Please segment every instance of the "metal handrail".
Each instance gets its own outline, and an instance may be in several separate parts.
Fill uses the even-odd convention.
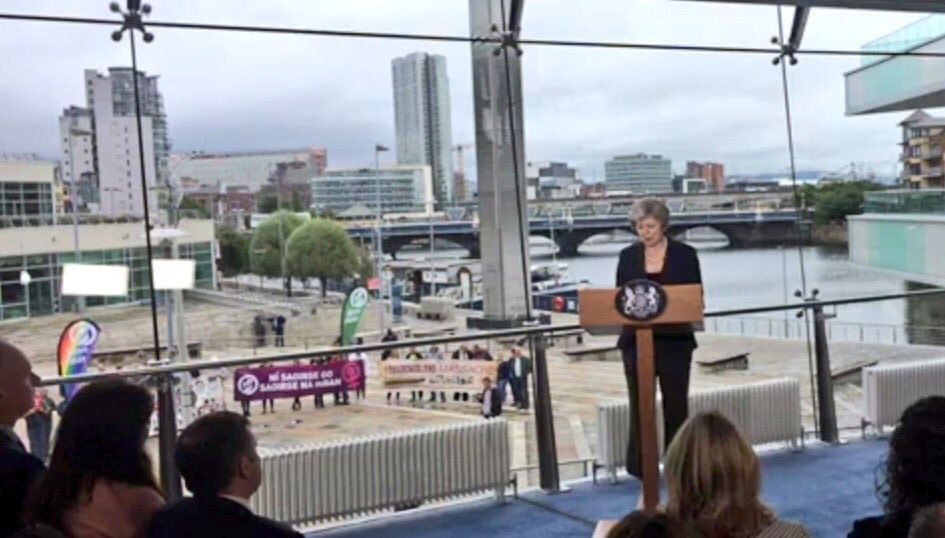
[[[279,362],[317,358],[326,358],[341,354],[346,356],[350,353],[394,350],[411,346],[423,346],[515,337],[526,337],[570,331],[583,328],[578,324],[538,325],[527,327],[444,336],[346,346],[277,355],[179,362],[122,371],[91,373],[65,377],[49,377],[41,380],[40,385],[44,386],[88,382],[102,379],[119,377],[123,378],[187,372],[208,368],[238,367],[265,362]],[[935,289],[857,297],[845,299],[809,301],[791,304],[721,310],[706,312],[703,317],[709,318],[804,309],[929,296],[945,295],[945,289]]]

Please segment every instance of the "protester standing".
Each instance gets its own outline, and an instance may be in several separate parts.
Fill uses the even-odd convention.
[[[528,376],[531,374],[531,360],[523,355],[520,348],[514,347],[512,350],[512,355],[509,361],[510,365],[509,372],[514,401],[517,408],[525,410],[529,408]]]
[[[45,462],[48,456],[50,439],[52,431],[52,415],[56,408],[56,404],[48,394],[47,388],[40,388],[35,391],[33,407],[25,418],[30,446],[30,453]]]
[[[485,376],[482,380],[483,386],[483,391],[477,396],[477,400],[482,404],[481,407],[482,416],[487,419],[500,416],[502,411],[502,404],[501,395],[497,387],[493,387],[491,378]]]

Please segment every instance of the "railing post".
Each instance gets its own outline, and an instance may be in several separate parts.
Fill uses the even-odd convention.
[[[168,373],[157,376],[158,410],[158,423],[159,427],[158,436],[160,475],[162,488],[169,501],[181,498],[182,492],[179,475],[175,465],[173,456],[175,447],[177,426],[175,405],[173,395],[173,374]]]
[[[532,350],[534,373],[534,387],[536,438],[539,463],[539,480],[540,486],[545,492],[554,493],[561,491],[560,485],[550,388],[546,352],[546,343],[544,335],[529,335],[529,343]]]
[[[825,442],[835,444],[839,442],[834,394],[826,329],[826,316],[822,306],[814,305],[812,309],[814,325],[815,352],[817,373],[818,411],[820,431],[820,439]]]

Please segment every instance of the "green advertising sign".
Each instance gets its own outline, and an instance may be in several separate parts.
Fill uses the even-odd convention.
[[[350,345],[361,321],[369,299],[368,291],[363,287],[357,287],[349,292],[345,300],[341,316],[341,344],[344,346]]]

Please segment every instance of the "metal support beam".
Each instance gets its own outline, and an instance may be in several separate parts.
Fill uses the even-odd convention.
[[[521,70],[519,53],[511,49],[504,50],[494,42],[479,42],[471,44],[472,58],[480,223],[480,242],[484,307],[483,325],[489,327],[506,327],[518,325],[529,316],[529,288],[527,266],[527,245],[522,246],[523,239],[527,242],[527,223],[524,205],[526,199]],[[507,26],[503,15],[507,0],[469,0],[470,32],[472,37],[493,37]],[[521,17],[521,2],[513,2],[517,7],[516,17]]]
[[[815,305],[812,309],[814,328],[814,337],[817,377],[818,411],[820,434],[821,440],[828,443],[835,444],[839,442],[832,376],[827,338],[826,325],[827,315],[824,311],[823,306]]]
[[[810,7],[798,6],[795,10],[789,41],[790,50],[796,51],[800,48],[807,22],[810,10]]]
[[[539,335],[530,338],[530,344],[533,361],[534,374],[533,378],[534,388],[535,421],[536,441],[539,463],[539,483],[543,491],[550,493],[557,493],[561,491],[556,446],[553,410],[551,399],[546,352],[546,340],[544,335]]]
[[[945,4],[939,0],[779,0],[675,0],[677,1],[725,3],[748,5],[766,4],[771,5],[790,5],[808,7],[823,7],[868,10],[897,11],[940,12],[945,12]]]

